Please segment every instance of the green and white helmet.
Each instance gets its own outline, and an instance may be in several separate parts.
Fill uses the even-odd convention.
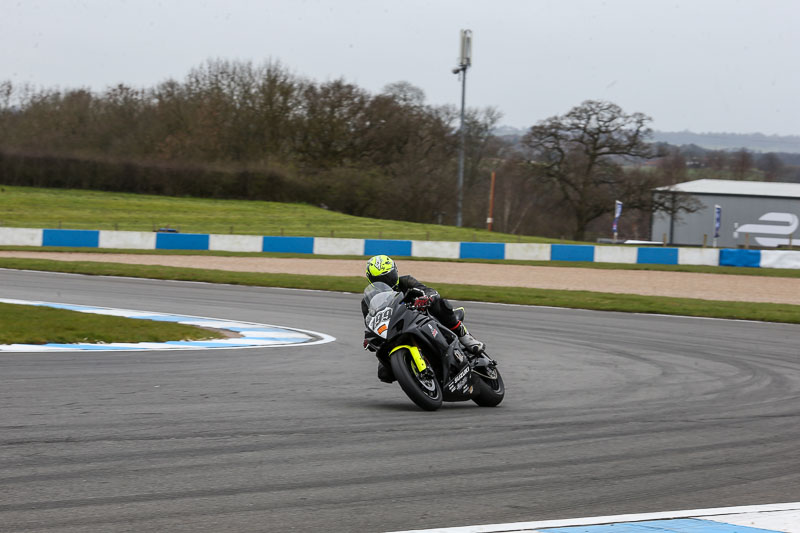
[[[385,255],[376,255],[369,259],[366,266],[366,275],[370,283],[382,282],[393,288],[397,285],[399,278],[398,270],[393,260],[389,257]]]

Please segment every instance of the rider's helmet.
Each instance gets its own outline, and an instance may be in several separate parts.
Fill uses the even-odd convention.
[[[382,282],[395,289],[399,280],[399,276],[397,268],[393,260],[389,257],[385,255],[376,255],[369,259],[366,266],[366,275],[370,283]]]

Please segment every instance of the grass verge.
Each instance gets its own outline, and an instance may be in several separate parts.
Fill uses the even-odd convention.
[[[436,284],[437,288],[450,299],[587,309],[596,310],[664,314],[793,323],[800,323],[800,306],[781,304],[717,301],[681,298],[645,296],[598,292],[440,284]],[[88,262],[68,262],[31,259],[0,258],[0,268],[37,270],[99,275],[119,276],[257,286],[280,287],[361,293],[366,283],[361,276],[343,277],[285,274],[267,274],[170,267]]]
[[[4,186],[0,192],[0,225],[10,227],[143,231],[153,231],[166,225],[185,233],[304,236],[348,238],[406,239],[445,241],[515,242],[562,242],[557,239],[505,234],[478,229],[351,216],[310,205],[260,201],[231,200],[175,197],[83,190]]]
[[[187,325],[172,323],[93,314],[47,307],[17,304],[0,303],[0,344],[31,344],[62,343],[161,342],[179,340],[202,340],[223,337],[219,333]]]

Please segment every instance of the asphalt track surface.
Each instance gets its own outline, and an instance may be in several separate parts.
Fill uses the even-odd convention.
[[[387,531],[800,501],[800,326],[469,303],[466,321],[500,363],[509,392],[499,408],[480,408],[471,403],[447,404],[435,414],[418,410],[397,386],[377,381],[373,356],[361,349],[359,295],[82,276],[0,270],[0,296],[196,315],[311,329],[335,336],[337,341],[324,345],[235,350],[116,353],[0,354],[0,531],[187,531]]]

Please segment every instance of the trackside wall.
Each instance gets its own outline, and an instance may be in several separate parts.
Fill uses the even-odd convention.
[[[658,247],[608,246],[526,243],[448,242],[432,241],[262,236],[167,233],[92,230],[0,228],[0,246],[18,246],[95,248],[185,250],[207,250],[241,252],[263,252],[320,255],[355,255],[368,256],[382,254],[404,257],[546,261],[578,261],[612,263],[729,266],[800,269],[800,251]]]

